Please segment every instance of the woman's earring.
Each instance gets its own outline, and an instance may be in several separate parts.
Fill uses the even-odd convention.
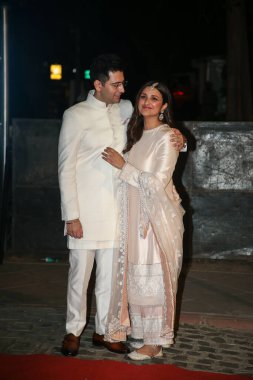
[[[164,111],[161,111],[158,118],[161,122],[164,118]]]

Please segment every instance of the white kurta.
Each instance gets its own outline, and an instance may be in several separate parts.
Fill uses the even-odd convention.
[[[176,297],[178,277],[181,269],[182,259],[183,217],[184,212],[180,204],[180,199],[173,184],[172,175],[177,161],[178,153],[171,143],[171,130],[166,124],[153,129],[144,131],[142,137],[132,148],[129,153],[127,162],[120,173],[122,198],[121,217],[121,236],[120,249],[115,251],[113,280],[115,284],[111,298],[111,302],[107,320],[106,339],[110,341],[126,339],[126,333],[130,333],[134,338],[143,338],[145,344],[156,344],[161,345],[167,343],[172,344],[174,335],[174,323],[176,308]],[[129,319],[130,312],[131,326]]]
[[[161,261],[161,249],[150,223],[148,223],[145,240],[138,232],[141,218],[140,211],[140,194],[138,184],[126,168],[127,174],[122,171],[121,176],[131,182],[128,187],[129,212],[128,235],[128,250],[127,291],[131,324],[131,337],[138,339],[143,339],[145,344],[155,344],[159,345],[171,343],[172,334],[161,336],[163,321],[165,298],[162,266]],[[177,159],[178,153],[175,149],[170,148],[169,138],[165,139],[170,129],[164,126],[144,131],[141,140],[134,145],[129,153],[128,162],[136,168],[142,171],[153,173],[167,188],[168,193],[172,195],[172,189],[173,183],[171,179],[172,174]],[[166,144],[168,148],[162,150],[162,144]]]
[[[130,101],[125,101],[120,104],[108,105],[96,99],[90,92],[87,100],[71,107],[64,112],[59,141],[59,181],[61,196],[62,219],[65,221],[79,218],[82,224],[84,235],[82,239],[75,239],[68,236],[68,249],[83,249],[112,248],[114,243],[116,234],[117,209],[115,194],[117,183],[115,179],[117,170],[103,160],[101,156],[102,151],[109,146],[121,152],[125,144],[126,134],[126,128],[121,119],[123,113],[126,120],[131,116],[132,108]]]

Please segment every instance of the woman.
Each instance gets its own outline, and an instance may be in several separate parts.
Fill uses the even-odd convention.
[[[131,334],[134,339],[143,339],[143,346],[127,355],[134,360],[143,360],[162,356],[162,346],[172,344],[174,336],[174,321],[175,317],[177,284],[182,262],[183,210],[180,204],[181,201],[173,185],[172,176],[178,156],[178,151],[173,147],[170,137],[173,124],[171,113],[171,95],[167,87],[161,83],[151,81],[142,86],[138,94],[133,114],[129,123],[126,148],[123,152],[124,157],[110,147],[106,148],[102,154],[102,158],[112,165],[120,170],[119,177],[122,181],[121,190],[121,236],[120,247],[114,260],[115,285],[111,300],[106,338],[109,341],[126,339],[126,334]]]

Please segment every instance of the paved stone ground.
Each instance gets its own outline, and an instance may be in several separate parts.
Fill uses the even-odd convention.
[[[208,326],[180,324],[178,330],[175,344],[169,349],[164,350],[164,357],[160,359],[150,360],[149,363],[160,363],[173,364],[179,367],[186,368],[192,370],[199,370],[224,373],[253,375],[253,332],[248,332],[244,330],[222,329]],[[62,339],[64,334],[65,318],[65,309],[60,307],[24,306],[1,305],[0,310],[0,352],[12,354],[45,354],[60,355],[60,348]],[[91,338],[94,328],[94,315],[91,315],[85,331],[82,337],[79,358],[96,360],[103,359],[122,361],[128,360],[124,356],[111,353],[105,349],[92,346],[91,342]]]

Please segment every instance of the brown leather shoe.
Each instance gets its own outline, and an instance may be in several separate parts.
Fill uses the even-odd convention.
[[[79,348],[80,344],[80,337],[77,337],[71,333],[66,335],[65,335],[62,345],[61,351],[63,355],[68,356],[76,356],[78,353]]]
[[[128,347],[122,342],[108,342],[104,340],[104,335],[100,335],[95,332],[94,331],[92,341],[93,345],[98,346],[103,346],[113,353],[124,354],[129,353],[130,351]]]

